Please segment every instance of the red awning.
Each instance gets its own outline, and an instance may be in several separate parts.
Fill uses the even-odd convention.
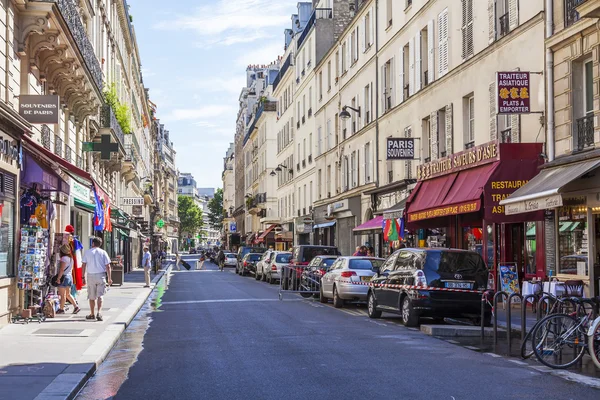
[[[416,194],[412,196],[409,211],[411,213],[426,210],[441,205],[449,192],[458,174],[459,173],[454,173],[447,175],[421,182],[417,192],[415,189]]]
[[[365,234],[369,234],[373,232],[377,232],[381,233],[383,229],[382,222],[383,224],[383,215],[374,218],[364,223],[353,229],[354,234],[357,235]]]
[[[272,230],[278,226],[277,224],[273,225],[272,225],[266,230],[256,239],[256,243],[263,243],[265,240],[268,234],[271,233]]]

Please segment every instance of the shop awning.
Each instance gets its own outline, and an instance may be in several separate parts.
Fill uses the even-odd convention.
[[[539,174],[530,180],[527,184],[515,191],[512,195],[500,202],[501,205],[505,206],[505,213],[508,215],[524,213],[539,210],[555,208],[562,206],[562,193],[567,185],[600,166],[600,160],[595,159],[576,163],[542,170]]]
[[[402,218],[406,207],[407,200],[406,198],[404,199],[388,209],[384,210],[382,214],[384,219],[393,219]]]
[[[324,223],[314,225],[314,229],[326,228],[334,226],[336,223],[335,219],[334,221],[332,221]]]
[[[95,211],[95,205],[91,203],[86,202],[77,198],[74,198],[74,205],[79,208],[87,212],[94,213]]]
[[[383,216],[378,216],[364,223],[353,229],[354,235],[364,235],[376,233],[382,233],[384,227],[382,226],[384,218]]]
[[[531,238],[532,236],[535,240],[536,232],[536,227],[534,224],[532,227],[527,230],[526,234],[526,238]]]
[[[129,233],[124,230],[117,228],[117,232],[121,234],[121,235],[125,237],[129,237]]]
[[[270,226],[256,239],[257,244],[258,243],[263,243],[268,235],[279,225],[275,224]]]
[[[21,177],[21,184],[29,186],[38,185],[41,190],[48,191],[61,192],[69,196],[70,192],[70,188],[67,182],[49,167],[42,162],[38,162],[33,155],[26,151],[23,155],[23,168],[20,173]]]
[[[283,231],[285,232],[277,233],[275,236],[276,241],[279,242],[292,242],[293,240],[293,233],[289,231]]]

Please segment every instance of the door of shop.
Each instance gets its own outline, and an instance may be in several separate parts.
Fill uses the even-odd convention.
[[[350,217],[346,218],[341,218],[337,220],[338,230],[338,248],[343,256],[350,256],[354,254],[355,248],[355,237],[351,231],[356,227],[355,221],[355,217]]]

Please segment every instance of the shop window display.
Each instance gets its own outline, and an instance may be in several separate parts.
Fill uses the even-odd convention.
[[[0,200],[0,277],[14,275],[13,264],[14,225],[14,201],[4,200]]]
[[[587,264],[588,256],[587,252],[588,246],[587,223],[587,208],[585,205],[585,198],[567,199],[571,203],[575,203],[575,205],[569,205],[562,207],[558,210],[559,252],[559,257],[558,274],[562,274],[582,276],[588,276],[588,271]]]

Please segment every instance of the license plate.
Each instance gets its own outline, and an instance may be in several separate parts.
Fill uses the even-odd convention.
[[[361,281],[365,282],[369,282],[370,281],[372,277],[368,276],[362,276],[361,279]]]
[[[465,282],[446,282],[445,284],[446,288],[459,289],[471,289],[471,283]]]

